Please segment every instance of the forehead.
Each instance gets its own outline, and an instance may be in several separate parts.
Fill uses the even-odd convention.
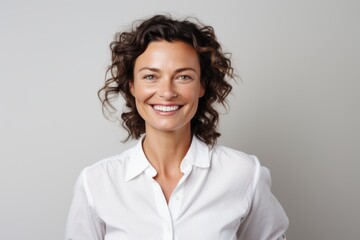
[[[150,42],[145,51],[136,59],[135,64],[134,71],[140,68],[145,67],[155,67],[159,68],[166,67],[187,67],[200,68],[199,58],[197,53],[195,49],[189,44],[181,41],[176,41],[170,42],[163,40],[157,41]]]

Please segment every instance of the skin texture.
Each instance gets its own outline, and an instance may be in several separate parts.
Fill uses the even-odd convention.
[[[180,41],[172,42],[168,42],[163,40],[150,43],[144,53],[137,58],[134,68],[134,81],[130,88],[132,94],[135,98],[137,110],[141,116],[145,121],[146,137],[143,143],[143,147],[145,154],[152,165],[156,169],[158,174],[154,178],[160,185],[164,193],[166,200],[169,201],[171,194],[182,175],[180,168],[180,164],[188,149],[191,143],[191,131],[190,122],[197,110],[199,98],[204,95],[204,90],[200,82],[201,73],[199,60],[196,52],[191,45]]]

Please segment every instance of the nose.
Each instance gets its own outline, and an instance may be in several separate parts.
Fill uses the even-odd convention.
[[[166,100],[169,100],[173,98],[177,97],[177,93],[174,87],[173,82],[169,79],[163,79],[163,81],[160,81],[159,84],[158,92],[158,96]]]

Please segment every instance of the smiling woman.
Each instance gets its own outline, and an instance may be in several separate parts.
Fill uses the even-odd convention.
[[[255,240],[284,239],[284,234],[288,226],[288,220],[281,206],[270,190],[271,177],[268,170],[260,165],[256,157],[216,144],[216,140],[221,135],[217,132],[218,114],[215,108],[215,102],[225,105],[227,96],[232,89],[227,80],[233,78],[230,59],[223,53],[212,28],[189,20],[179,21],[166,16],[154,16],[129,31],[117,34],[115,41],[111,43],[112,63],[108,70],[110,74],[99,94],[105,111],[114,108],[111,101],[120,94],[126,99],[127,112],[122,113],[123,126],[128,130],[129,138],[140,139],[137,145],[121,154],[101,161],[83,170],[75,187],[74,196],[67,223],[66,239],[81,240],[89,239],[102,240],[126,239],[181,240],[195,239],[218,240]]]
[[[191,121],[191,133],[203,141],[207,144],[212,145],[216,143],[216,139],[221,135],[216,131],[219,115],[214,106],[215,102],[225,105],[227,96],[230,92],[232,88],[225,77],[233,78],[233,71],[230,60],[225,53],[223,53],[220,45],[216,39],[214,31],[212,27],[194,23],[189,20],[180,21],[172,20],[170,17],[158,15],[144,21],[139,25],[127,32],[123,32],[116,34],[115,39],[110,45],[112,53],[112,64],[108,67],[108,72],[110,76],[107,80],[104,87],[99,91],[99,96],[103,104],[104,112],[110,112],[115,109],[110,101],[117,97],[120,92],[125,99],[129,111],[122,113],[123,126],[127,129],[129,134],[127,139],[132,138],[138,139],[141,135],[145,133],[145,121],[137,111],[134,97],[130,90],[130,85],[135,81],[135,76],[134,67],[140,56],[146,51],[148,47],[161,40],[168,43],[179,42],[180,45],[185,43],[188,44],[187,50],[191,47],[190,52],[196,53],[197,63],[200,67],[200,82],[205,92],[203,97],[199,99],[198,107],[195,115]],[[156,76],[148,73],[147,78],[151,79]],[[154,56],[159,53],[151,52]],[[146,66],[150,70],[161,70],[159,69],[150,69]],[[184,61],[188,59],[178,59]],[[178,71],[185,67],[180,67]]]
[[[150,43],[145,51],[137,58],[134,68],[134,78],[130,88],[135,99],[137,110],[140,115],[145,122],[145,132],[148,134],[154,131],[167,131],[190,134],[191,130],[190,123],[197,110],[199,98],[204,95],[204,89],[201,85],[200,78],[200,66],[198,57],[196,52],[192,46],[181,41],[169,42],[163,40]]]

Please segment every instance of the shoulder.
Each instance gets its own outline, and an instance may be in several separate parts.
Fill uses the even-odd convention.
[[[243,152],[238,150],[234,149],[221,145],[215,145],[211,150],[211,155],[212,163],[215,164],[219,162],[224,165],[229,165],[235,168],[240,167],[247,170],[248,171],[252,171],[256,170],[256,168],[260,167],[260,165],[259,161],[256,156],[249,154]]]
[[[245,153],[241,151],[224,146],[220,145],[215,145],[211,150],[211,171],[215,172],[217,176],[221,176],[222,179],[229,179],[230,183],[237,185],[241,185],[248,190],[252,190],[257,183],[258,178],[261,170],[261,166],[259,161],[257,157],[253,155]],[[251,194],[252,191],[248,192]]]
[[[94,164],[91,165],[84,168],[81,174],[86,180],[91,180],[100,181],[105,178],[108,178],[115,175],[122,175],[124,174],[124,170],[126,167],[130,158],[134,155],[134,148],[131,148],[126,150],[120,154],[114,155],[100,160]]]

